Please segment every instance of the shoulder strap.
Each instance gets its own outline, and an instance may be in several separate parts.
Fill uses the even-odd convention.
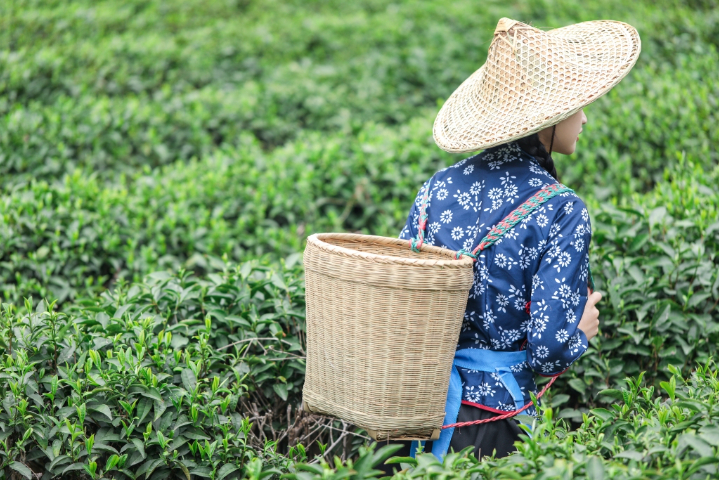
[[[548,186],[539,191],[519,206],[492,228],[488,234],[484,237],[480,243],[471,253],[462,249],[457,254],[457,258],[466,255],[476,259],[478,253],[493,245],[515,226],[535,210],[552,198],[563,193],[574,193],[574,191],[560,183],[556,183]]]
[[[540,190],[514,210],[490,230],[477,247],[471,253],[461,249],[457,252],[456,259],[461,258],[464,254],[476,260],[478,253],[493,245],[515,226],[542,205],[555,196],[566,193],[575,193],[572,189],[560,183],[555,183]],[[416,237],[411,239],[409,243],[413,251],[419,252],[423,243],[428,215],[426,211],[430,189],[431,180],[421,199],[418,226],[418,233]],[[588,282],[590,289],[595,290],[594,282],[590,267],[588,269]]]

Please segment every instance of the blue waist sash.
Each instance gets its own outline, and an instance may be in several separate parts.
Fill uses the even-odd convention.
[[[496,373],[502,383],[509,392],[513,399],[517,410],[521,409],[525,404],[522,392],[512,372],[510,367],[521,363],[527,360],[527,351],[496,351],[481,349],[463,349],[456,351],[452,368],[447,396],[443,426],[456,423],[462,399],[462,385],[458,368],[462,368],[492,373]],[[440,439],[433,441],[432,453],[441,461],[448,451],[454,428],[449,428],[441,430]],[[414,458],[418,442],[414,441],[411,447],[411,456]]]

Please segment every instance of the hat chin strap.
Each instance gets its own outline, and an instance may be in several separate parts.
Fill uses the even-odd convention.
[[[556,129],[556,125],[554,125],[553,128],[552,137],[550,142],[550,146],[548,154],[551,156],[553,149],[553,144],[555,136]]]

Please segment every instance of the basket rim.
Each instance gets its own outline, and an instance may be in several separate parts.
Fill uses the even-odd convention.
[[[403,247],[409,250],[408,241],[396,238],[362,234],[342,233],[317,233],[307,237],[307,245],[312,245],[329,253],[337,254],[349,257],[359,258],[380,263],[422,266],[437,266],[453,268],[465,268],[472,265],[474,261],[471,257],[465,256],[460,259],[456,259],[456,251],[429,245],[422,245],[419,251],[439,254],[447,257],[447,260],[419,259],[397,257],[360,251],[327,243],[324,239],[356,240],[392,246]]]

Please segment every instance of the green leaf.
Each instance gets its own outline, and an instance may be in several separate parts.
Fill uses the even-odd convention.
[[[625,451],[618,453],[620,454],[615,455],[616,458],[625,458],[638,461],[640,462],[643,461],[644,457],[641,453],[633,450],[627,450],[629,451]]]
[[[197,380],[195,375],[193,371],[188,368],[184,368],[181,373],[181,377],[184,388],[190,393],[194,392],[197,384]]]
[[[143,460],[146,458],[145,448],[144,447],[144,443],[141,439],[137,438],[132,438],[132,442],[141,456]]]
[[[112,414],[108,406],[103,404],[99,405],[93,406],[92,407],[88,407],[90,411],[91,410],[101,413],[107,417],[109,421],[112,421]]]
[[[586,394],[586,385],[581,379],[577,378],[574,378],[570,380],[569,379],[568,383],[573,389],[582,394]]]
[[[85,465],[83,464],[85,463],[77,462],[68,466],[62,471],[62,475],[72,471],[83,470],[84,470]]]
[[[197,476],[206,478],[210,478],[211,476],[211,469],[207,467],[199,466],[201,467],[197,467],[190,471],[191,474]]]
[[[149,478],[154,470],[161,464],[165,461],[162,459],[149,459],[138,468],[136,475],[136,477],[139,477],[144,474],[146,478]]]
[[[14,461],[9,464],[9,467],[22,475],[29,480],[32,480],[33,476],[33,472],[24,464],[16,461]]]
[[[153,406],[153,402],[150,398],[142,397],[138,403],[137,410],[138,421],[138,425],[140,425],[144,419],[151,410]]]
[[[233,464],[225,464],[219,469],[217,473],[216,480],[222,480],[227,476],[240,468]]]
[[[190,472],[187,467],[184,464],[181,460],[178,464],[185,475],[185,476],[187,480],[191,480],[191,476]]]
[[[605,480],[605,471],[604,466],[600,458],[593,456],[587,461],[586,470],[586,475],[588,480]]]
[[[273,389],[278,396],[284,401],[286,401],[288,396],[288,392],[287,385],[283,383],[276,383],[273,385]]]
[[[417,465],[417,461],[415,458],[411,457],[392,457],[385,461],[385,464],[393,464],[406,463],[414,467],[415,466]]]

